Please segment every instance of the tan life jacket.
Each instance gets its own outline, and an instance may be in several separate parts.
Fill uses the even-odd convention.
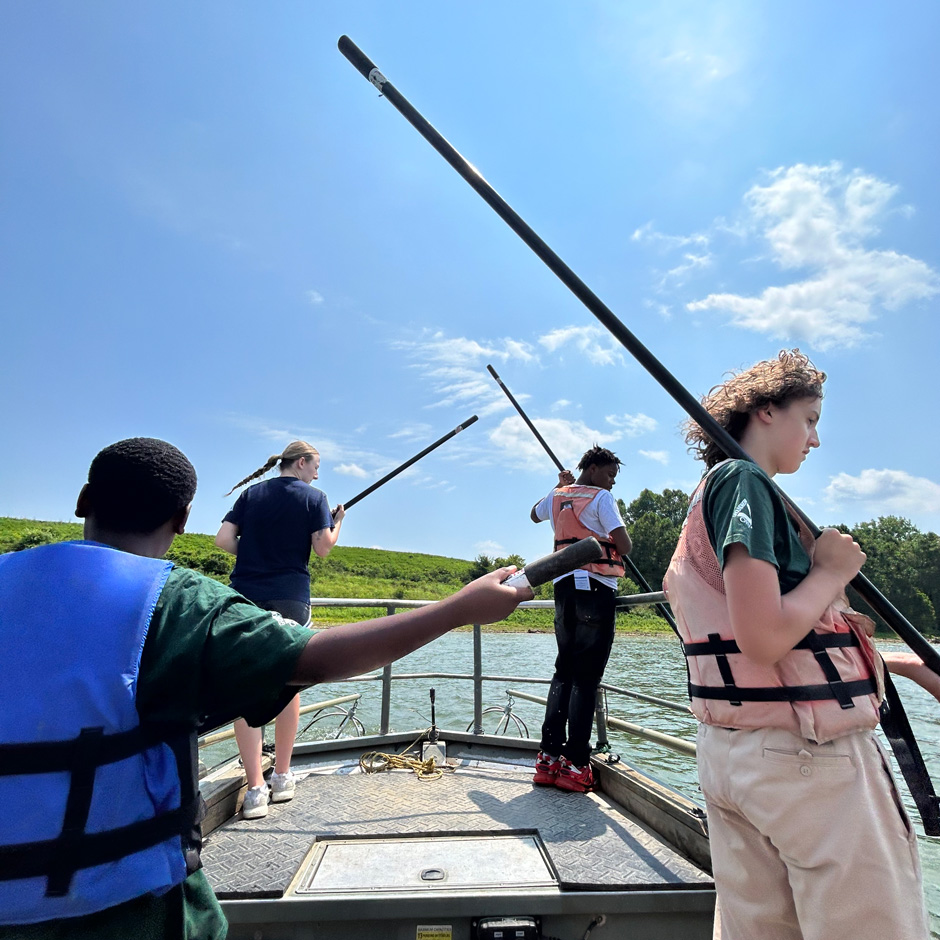
[[[583,570],[608,577],[622,577],[624,572],[624,563],[614,543],[609,537],[605,538],[587,527],[580,520],[583,513],[602,488],[581,485],[571,485],[554,489],[551,510],[555,533],[554,551],[587,537],[595,537],[605,552],[605,557],[598,561],[582,565]]]
[[[692,712],[705,724],[741,729],[782,728],[821,744],[854,731],[872,729],[879,723],[879,707],[883,694],[883,665],[864,627],[872,621],[841,603],[833,602],[805,638],[772,667],[759,666],[740,652],[733,636],[720,564],[708,538],[702,504],[707,474],[691,497],[690,508],[663,584],[676,621],[688,667]],[[812,559],[816,540],[798,517],[800,541]]]

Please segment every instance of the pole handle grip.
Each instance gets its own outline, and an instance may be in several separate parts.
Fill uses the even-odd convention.
[[[603,556],[603,550],[595,537],[588,537],[552,554],[539,558],[508,578],[503,583],[515,586],[526,586],[535,587],[582,567],[586,564],[600,560]]]

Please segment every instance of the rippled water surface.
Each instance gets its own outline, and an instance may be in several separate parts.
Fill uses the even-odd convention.
[[[606,683],[678,702],[686,702],[684,663],[672,637],[617,637],[605,676]],[[436,718],[438,726],[464,730],[473,719],[472,682],[425,680],[405,680],[393,683],[392,730],[419,729],[430,725],[429,687],[436,688]],[[485,634],[483,646],[483,672],[488,675],[550,677],[555,654],[554,636],[547,634]],[[694,760],[613,730],[609,734],[612,747],[620,756],[700,801]],[[895,680],[926,761],[940,789],[940,704],[907,679]],[[462,633],[448,635],[396,664],[396,672],[472,672],[472,635]],[[610,714],[649,728],[692,740],[696,724],[693,717],[620,696],[609,696]],[[925,837],[911,799],[902,785],[902,791],[919,835],[927,901],[934,937],[940,938],[940,838]],[[314,702],[356,691],[364,693],[357,715],[371,733],[379,729],[381,687],[375,682],[358,685],[342,684],[316,687],[303,693],[303,701]],[[545,697],[547,686],[500,682],[484,683],[484,705],[506,705],[506,687],[514,687]],[[538,739],[543,710],[538,704],[517,700],[512,712],[527,724],[530,736]],[[493,733],[502,715],[485,715],[484,730]],[[322,724],[313,727],[308,738],[330,736]],[[883,643],[884,649],[902,649],[902,644]]]

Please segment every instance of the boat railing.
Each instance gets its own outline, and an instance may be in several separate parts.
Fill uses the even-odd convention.
[[[484,683],[549,685],[551,680],[547,678],[483,673],[482,638],[482,625],[473,624],[473,671],[468,673],[448,672],[396,672],[392,663],[377,673],[359,675],[338,681],[347,683],[380,682],[381,688],[380,734],[385,735],[390,732],[391,691],[393,682],[420,679],[446,679],[471,681],[473,685],[473,720],[471,726],[474,734],[483,734],[484,697],[483,692]],[[608,694],[632,698],[675,711],[690,714],[688,705],[608,684],[601,684],[596,717],[598,746],[607,746],[607,727],[619,730],[683,754],[695,756],[695,743],[612,717],[607,713],[606,698]],[[360,608],[384,609],[389,616],[402,609],[415,609],[437,603],[431,600],[339,598],[311,598],[311,607]],[[662,591],[617,597],[616,605],[618,610],[641,606],[667,603]],[[550,600],[534,600],[521,603],[518,609],[554,609],[554,602]],[[514,689],[506,689],[507,695],[545,705],[544,698]]]
[[[500,723],[507,731],[511,720],[517,729],[524,728],[527,737],[528,728],[511,710],[514,698],[543,705],[547,702],[544,697],[510,687],[505,690],[510,702],[507,706],[484,706],[483,683],[505,683],[509,685],[550,685],[551,679],[541,677],[488,674],[483,672],[482,629],[480,623],[472,626],[473,640],[473,671],[465,673],[451,672],[396,672],[392,663],[376,673],[357,675],[333,683],[381,682],[380,735],[387,735],[390,731],[392,682],[421,679],[446,679],[473,682],[473,719],[468,729],[479,735],[484,733],[483,713],[501,711]],[[609,727],[688,756],[695,756],[695,743],[609,715],[607,707],[607,695],[631,698],[691,716],[688,705],[602,682],[599,689],[596,712],[597,744],[601,750],[609,748],[607,733]],[[340,718],[340,724],[334,733],[337,738],[349,726],[362,735],[362,726],[356,714],[361,692],[302,706],[301,715],[314,714],[307,727],[324,718]],[[354,598],[312,598],[311,607],[384,609],[389,616],[402,609],[414,609],[438,603],[434,600]],[[665,595],[661,592],[620,596],[616,600],[617,610],[666,603]],[[200,747],[215,744],[235,736],[230,726],[198,738]],[[552,600],[534,600],[521,603],[518,609],[554,609]],[[342,706],[351,703],[348,709]]]

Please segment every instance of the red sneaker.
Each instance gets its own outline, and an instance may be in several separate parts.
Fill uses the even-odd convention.
[[[538,785],[546,785],[551,786],[556,784],[560,766],[560,762],[559,758],[548,755],[540,751],[537,757],[533,782]]]
[[[582,768],[578,768],[566,758],[562,757],[555,784],[558,788],[574,792],[587,792],[593,789],[595,784],[592,769],[589,763]]]

